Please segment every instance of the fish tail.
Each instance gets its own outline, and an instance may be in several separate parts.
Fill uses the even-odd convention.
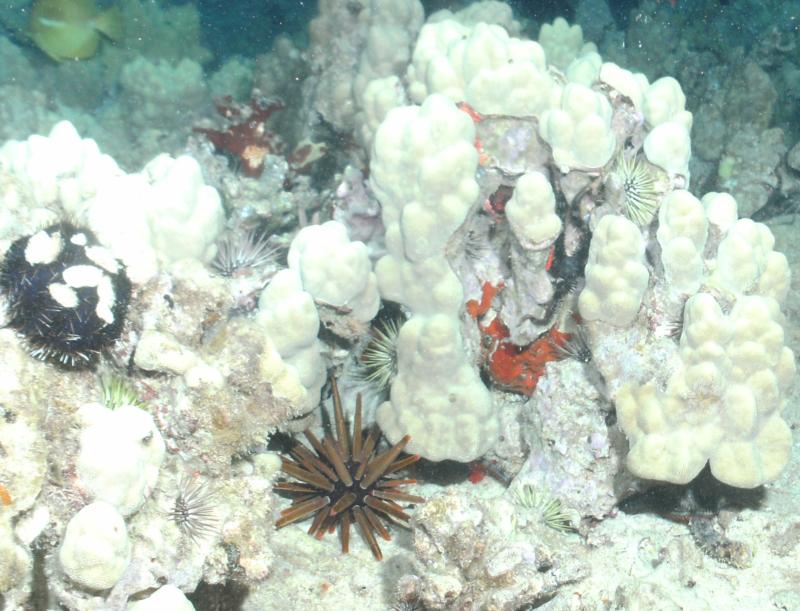
[[[114,41],[118,41],[122,38],[123,32],[122,16],[118,6],[113,6],[96,17],[93,22],[94,27],[100,32],[109,38]]]

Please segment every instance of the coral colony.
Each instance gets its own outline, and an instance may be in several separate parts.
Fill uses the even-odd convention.
[[[9,325],[16,329],[27,342],[32,356],[69,368],[79,369],[94,366],[102,350],[108,347],[119,337],[128,305],[131,288],[123,266],[106,248],[100,245],[89,230],[65,222],[50,226],[30,236],[18,239],[10,247],[0,267],[0,288],[6,294],[10,316]]]
[[[726,20],[705,24],[719,3],[641,0],[623,32],[602,0],[576,0],[574,13],[591,31],[556,18],[530,37],[530,23],[504,2],[483,1],[426,15],[421,0],[321,0],[304,36],[282,36],[250,58],[215,55],[204,46],[196,3],[125,1],[109,13],[87,0],[32,0],[34,47],[0,37],[0,132],[0,204],[0,607],[144,611],[206,609],[466,609],[619,608],[796,608],[797,488],[790,469],[798,419],[794,388],[798,308],[788,259],[777,245],[795,246],[789,224],[756,222],[800,199],[800,145],[787,109],[798,32],[773,26],[791,20],[796,3],[728,2],[726,17],[746,9],[765,34],[743,42]],[[738,48],[709,55],[707,35],[731,34]],[[669,73],[675,66],[702,67],[685,89]],[[73,36],[54,41],[44,21],[68,25]]]

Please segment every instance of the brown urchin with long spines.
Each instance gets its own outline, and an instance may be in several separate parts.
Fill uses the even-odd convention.
[[[309,429],[303,433],[317,455],[298,441],[290,451],[291,458],[282,456],[282,471],[299,482],[280,481],[275,484],[275,489],[295,495],[291,506],[283,511],[276,523],[277,529],[315,515],[308,532],[320,539],[327,533],[332,533],[338,524],[343,554],[349,552],[350,525],[355,522],[377,561],[382,559],[382,554],[375,536],[376,532],[385,540],[392,539],[383,521],[406,526],[409,518],[399,503],[423,503],[424,499],[404,491],[401,486],[417,483],[412,479],[396,479],[386,477],[420,460],[419,454],[397,459],[411,437],[407,435],[385,452],[377,453],[376,448],[380,433],[374,427],[364,439],[362,427],[362,399],[358,394],[352,436],[348,432],[336,383],[332,380],[336,437],[327,433],[321,442]]]

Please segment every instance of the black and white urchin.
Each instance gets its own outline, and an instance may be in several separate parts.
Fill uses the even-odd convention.
[[[245,232],[230,232],[217,242],[217,252],[210,264],[213,269],[222,276],[231,277],[244,270],[251,270],[277,264],[280,248],[271,245],[265,233],[257,230],[250,230]]]
[[[656,188],[655,179],[650,168],[637,157],[630,159],[626,157],[624,153],[620,153],[611,175],[621,188],[623,196],[623,206],[624,212],[628,219],[640,226],[648,225],[652,220],[654,215],[658,209],[659,201],[659,194]]]
[[[193,542],[197,543],[213,534],[217,529],[219,518],[215,509],[216,499],[215,493],[208,484],[197,477],[182,476],[178,484],[178,492],[170,509],[167,513],[168,517],[177,525],[181,532]]]
[[[397,373],[397,343],[400,330],[405,321],[399,318],[393,317],[379,321],[373,328],[371,340],[362,352],[359,360],[362,367],[362,379],[382,391],[388,390]]]
[[[102,351],[111,346],[121,333],[131,294],[131,286],[124,265],[99,243],[90,230],[62,221],[13,242],[0,265],[0,289],[6,296],[8,312],[8,325],[16,330],[25,340],[33,357],[70,369],[94,368]]]

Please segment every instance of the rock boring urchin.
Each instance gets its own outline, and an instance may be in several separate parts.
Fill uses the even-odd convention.
[[[253,269],[275,264],[277,260],[280,249],[271,245],[264,233],[254,230],[230,233],[217,242],[217,252],[210,264],[213,269],[222,276],[231,277],[236,275],[244,270]]]
[[[359,361],[362,367],[361,376],[366,383],[374,384],[380,391],[388,391],[397,371],[397,343],[399,331],[405,321],[399,318],[392,317],[379,322],[373,327],[371,339],[361,354]]]
[[[319,539],[339,528],[342,553],[349,553],[350,524],[355,523],[377,560],[382,560],[382,553],[375,537],[376,533],[386,540],[391,540],[384,521],[406,526],[409,518],[399,503],[420,503],[425,501],[421,497],[409,494],[402,489],[403,485],[417,483],[412,479],[399,479],[386,477],[420,460],[418,454],[397,459],[410,439],[408,435],[387,450],[378,453],[376,449],[380,434],[374,427],[365,438],[362,429],[362,408],[361,395],[357,397],[352,437],[347,429],[337,385],[333,380],[335,437],[327,433],[322,441],[307,429],[304,434],[316,454],[297,441],[290,451],[291,457],[282,456],[282,471],[299,481],[278,481],[274,488],[294,496],[291,506],[281,512],[275,527],[280,528],[315,515],[308,533]]]
[[[168,517],[177,525],[181,532],[193,542],[198,543],[212,534],[216,531],[219,521],[215,507],[217,500],[215,493],[210,487],[196,476],[182,476],[178,483],[178,490],[171,508],[167,513]]]
[[[592,354],[584,329],[580,326],[566,334],[566,339],[561,343],[555,344],[555,350],[558,356],[563,359],[573,359],[583,363],[589,363],[592,359]]]
[[[99,244],[91,232],[67,222],[61,222],[17,240],[10,246],[0,267],[0,290],[6,295],[10,325],[23,336],[30,348],[31,355],[69,369],[86,369],[95,365],[102,350],[110,346],[120,335],[130,297],[131,287],[123,265],[105,248]]]
[[[630,159],[620,152],[612,175],[621,188],[623,196],[622,202],[625,215],[633,222],[640,226],[649,224],[658,208],[658,193],[655,187],[655,180],[649,167],[637,157]]]

